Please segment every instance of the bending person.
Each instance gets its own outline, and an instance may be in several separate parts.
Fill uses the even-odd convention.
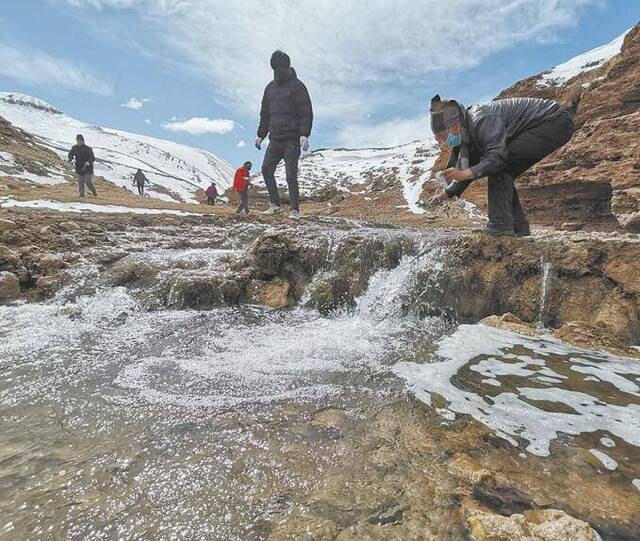
[[[532,98],[517,98],[496,100],[490,103],[473,106],[467,109],[454,100],[441,100],[440,96],[435,96],[431,102],[431,128],[438,142],[453,149],[444,176],[449,184],[444,191],[430,199],[431,204],[438,204],[448,199],[460,196],[474,179],[488,176],[488,205],[489,223],[486,230],[489,234],[526,236],[530,234],[529,222],[521,205],[514,181],[518,176],[552,152],[567,143],[573,134],[574,126],[571,116],[560,104],[554,101]]]

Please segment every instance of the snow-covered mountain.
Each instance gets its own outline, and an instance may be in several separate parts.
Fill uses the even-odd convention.
[[[549,86],[561,86],[578,75],[593,70],[602,66],[607,62],[620,53],[626,36],[632,30],[629,29],[607,44],[598,47],[580,54],[542,74],[540,79],[537,81],[537,85],[542,87]]]
[[[439,153],[439,149],[433,140],[411,142],[397,147],[382,148],[347,149],[341,148],[316,150],[302,157],[299,170],[300,195],[311,197],[333,192],[343,195],[348,195],[352,193],[381,192],[388,190],[401,190],[408,207],[411,211],[422,212],[417,205],[424,183],[431,178],[431,170]],[[284,164],[280,164],[276,172],[276,179],[279,186],[286,187]],[[264,188],[264,181],[261,175],[257,175],[252,183]]]
[[[88,145],[93,148],[97,159],[95,166],[96,174],[119,186],[132,190],[132,180],[137,168],[142,169],[152,184],[149,193],[152,197],[168,201],[196,201],[196,192],[207,187],[213,180],[221,192],[230,186],[233,172],[231,165],[224,160],[206,151],[173,142],[107,128],[92,126],[68,116],[42,100],[18,93],[0,93],[0,115],[16,126],[34,135],[39,143],[52,150],[64,160],[78,133],[82,133]]]

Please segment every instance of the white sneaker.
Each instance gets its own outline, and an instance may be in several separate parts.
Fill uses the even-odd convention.
[[[289,218],[296,221],[300,219],[300,215],[299,211],[293,210],[292,210],[289,215]]]
[[[279,206],[271,204],[269,207],[269,209],[263,212],[263,215],[273,215],[281,211],[283,206]]]

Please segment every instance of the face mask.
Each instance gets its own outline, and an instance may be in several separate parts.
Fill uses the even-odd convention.
[[[276,82],[281,83],[283,83],[287,81],[289,77],[289,69],[277,68],[274,73]]]
[[[450,132],[445,142],[446,145],[451,147],[455,147],[459,146],[462,142],[461,137],[460,135],[456,135]]]

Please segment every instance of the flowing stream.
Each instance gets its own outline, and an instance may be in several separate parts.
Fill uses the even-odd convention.
[[[49,302],[0,307],[0,435],[0,536],[11,539],[264,539],[270,517],[286,508],[295,496],[315,488],[325,470],[336,467],[348,453],[331,432],[308,423],[323,407],[338,409],[356,421],[386,404],[414,396],[428,404],[435,393],[447,402],[440,410],[445,422],[460,414],[470,414],[525,451],[545,456],[560,434],[598,433],[616,448],[602,444],[595,454],[610,467],[630,457],[636,460],[640,439],[640,364],[476,326],[457,326],[440,318],[421,318],[413,308],[421,301],[415,278],[420,269],[439,270],[438,242],[426,241],[416,255],[406,255],[395,268],[376,271],[354,307],[326,315],[301,307],[278,311],[255,305],[224,306],[206,310],[143,309],[135,292],[122,286],[100,285],[98,268],[89,265],[75,269],[75,281]],[[162,267],[203,265],[213,269],[235,251],[211,249],[160,249],[131,256]],[[636,467],[624,466],[630,484],[640,478]]]

